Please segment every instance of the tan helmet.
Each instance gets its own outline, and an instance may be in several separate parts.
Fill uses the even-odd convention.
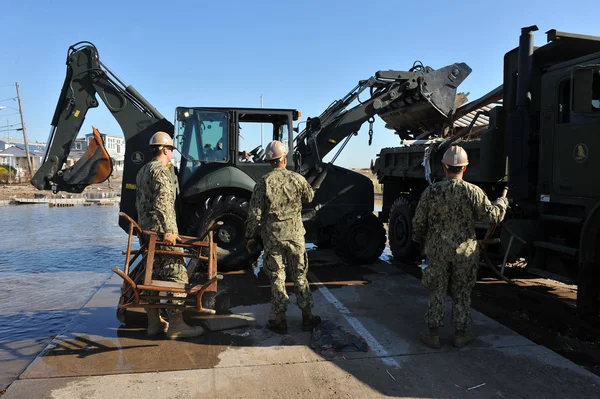
[[[447,149],[443,156],[442,161],[445,165],[450,166],[465,166],[469,164],[467,152],[461,147],[459,146],[452,146]]]
[[[168,133],[161,131],[157,131],[151,138],[149,142],[150,147],[151,146],[158,146],[167,147],[173,149],[175,149],[172,139]]]
[[[267,145],[266,149],[266,153],[265,160],[270,161],[279,159],[286,155],[287,155],[288,151],[284,143],[280,142],[281,141],[274,140]]]

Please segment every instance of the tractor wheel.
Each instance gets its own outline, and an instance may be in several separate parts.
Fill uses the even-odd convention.
[[[332,240],[331,233],[333,229],[328,227],[328,228],[320,228],[317,234],[317,240],[316,244],[319,249],[327,249],[332,247]]]
[[[208,198],[204,203],[203,209],[198,215],[198,221],[196,227],[196,234],[200,237],[205,237],[208,229],[217,222],[223,222],[222,226],[214,230],[213,237],[214,241],[217,245],[217,269],[223,271],[244,269],[248,267],[257,259],[258,255],[252,255],[247,252],[245,245],[246,241],[244,236],[245,230],[245,222],[247,218],[249,210],[249,202],[244,198],[239,198],[231,195],[227,196],[219,196]]]
[[[414,209],[406,198],[401,197],[396,200],[392,206],[389,218],[389,226],[388,233],[390,249],[395,259],[401,261],[414,261],[418,252],[418,245],[412,239],[412,221],[414,214]]]
[[[332,242],[335,252],[345,263],[361,265],[362,264],[372,264],[379,258],[385,247],[386,239],[385,230],[382,222],[373,213],[350,213],[342,218],[337,224],[332,238]]]

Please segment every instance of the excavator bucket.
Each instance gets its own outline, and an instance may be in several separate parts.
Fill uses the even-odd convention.
[[[397,99],[378,111],[378,115],[386,122],[386,127],[396,130],[398,133],[407,132],[417,133],[438,130],[444,125],[450,123],[457,108],[463,100],[457,97],[457,88],[469,75],[472,71],[470,67],[463,63],[457,63],[435,70],[428,67],[419,72],[417,78],[407,81],[405,90]],[[377,77],[395,78],[394,73],[379,72]]]
[[[93,127],[93,135],[83,156],[71,167],[63,171],[62,176],[63,181],[68,185],[73,186],[87,185],[100,183],[109,178],[112,173],[113,169],[112,161],[103,143],[100,133],[97,128]]]

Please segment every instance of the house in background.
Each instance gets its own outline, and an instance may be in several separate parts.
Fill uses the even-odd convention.
[[[27,159],[26,151],[24,150],[24,146],[13,145],[0,152],[0,165],[8,165],[16,169],[16,180],[20,182],[21,181],[27,179],[29,173]],[[32,163],[33,173],[40,167],[44,153],[33,149],[29,145],[29,153]]]
[[[21,139],[8,137],[4,138],[0,138],[0,151],[3,151],[9,148],[14,146],[18,146],[24,150],[24,142],[22,138]],[[34,151],[39,153],[43,153],[46,147],[46,143],[34,141],[28,141],[28,147],[30,151]]]
[[[101,138],[106,149],[113,162],[113,173],[119,175],[122,173],[124,165],[125,144],[125,140],[123,137],[113,136],[101,133]],[[75,162],[82,157],[86,150],[89,143],[93,137],[93,133],[89,133],[83,138],[77,138],[72,144],[67,166]]]

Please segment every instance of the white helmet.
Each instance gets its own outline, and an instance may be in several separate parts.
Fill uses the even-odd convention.
[[[281,158],[286,155],[287,155],[288,151],[285,145],[281,141],[275,140],[267,145],[265,152],[266,152],[265,161],[273,161]]]
[[[175,149],[175,146],[173,145],[173,141],[171,137],[168,133],[161,131],[157,131],[151,138],[149,142],[150,147],[151,146],[158,146],[165,147],[173,149]]]

